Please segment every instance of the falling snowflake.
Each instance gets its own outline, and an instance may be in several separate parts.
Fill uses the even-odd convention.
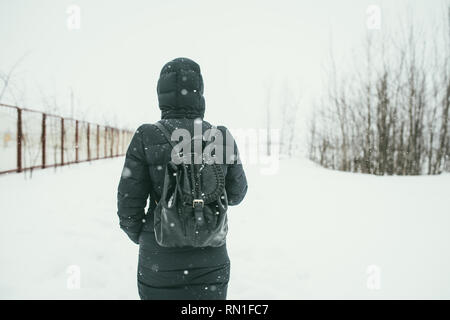
[[[132,171],[127,167],[124,167],[122,172],[122,176],[123,178],[127,178],[131,176],[132,175]]]
[[[181,92],[182,95],[187,95],[188,91],[186,89],[182,89]]]
[[[183,274],[184,272],[184,275],[188,275],[189,273],[189,271],[188,270],[184,270]]]
[[[152,271],[157,272],[159,271],[159,265],[157,264],[153,264],[151,267]]]

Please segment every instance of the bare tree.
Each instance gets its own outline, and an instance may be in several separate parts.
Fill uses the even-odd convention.
[[[404,30],[404,36],[399,38],[383,39],[380,44],[371,34],[366,37],[364,66],[356,65],[355,72],[348,72],[344,75],[338,74],[334,59],[331,54],[328,87],[328,91],[320,106],[320,112],[315,113],[311,119],[309,141],[309,157],[323,166],[340,170],[382,175],[386,174],[411,175],[440,173],[447,167],[446,162],[449,157],[449,132],[448,128],[450,101],[450,5],[446,18],[446,32],[442,33],[446,38],[443,46],[441,40],[435,42],[434,47],[425,41],[427,37],[421,28],[411,23]],[[433,48],[436,55],[429,55]]]
[[[7,91],[11,86],[12,79],[16,70],[23,61],[28,54],[29,53],[25,53],[24,55],[17,60],[7,72],[1,72],[0,70],[0,80],[2,81],[3,85],[0,92],[0,102],[2,102],[4,98]]]

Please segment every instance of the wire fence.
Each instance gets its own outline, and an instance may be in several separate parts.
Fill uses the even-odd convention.
[[[0,104],[0,132],[2,141],[0,141],[0,174],[67,165],[82,162],[116,157],[124,155],[133,134],[132,131],[92,123],[71,118],[64,117],[43,112],[15,106]]]

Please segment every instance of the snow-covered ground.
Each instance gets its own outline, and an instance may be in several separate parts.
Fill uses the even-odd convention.
[[[246,166],[250,191],[241,206],[231,208],[229,213],[230,227],[228,245],[232,266],[228,298],[233,299],[388,298],[450,298],[450,175],[415,177],[379,177],[330,171],[317,167],[306,160],[282,160],[278,175],[261,175],[258,166]],[[26,298],[89,299],[137,299],[136,276],[138,247],[130,242],[119,228],[116,213],[116,189],[124,158],[118,158],[60,168],[35,171],[32,179],[25,179],[23,174],[11,174],[0,177],[0,299]],[[69,289],[71,280],[79,267],[81,283],[80,289]]]

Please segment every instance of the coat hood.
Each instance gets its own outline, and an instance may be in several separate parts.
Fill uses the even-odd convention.
[[[187,58],[177,58],[165,64],[161,71],[157,86],[157,90],[160,110],[162,119],[178,118],[203,118],[205,110],[205,100],[203,96],[203,79],[200,70],[200,66],[195,62]]]

